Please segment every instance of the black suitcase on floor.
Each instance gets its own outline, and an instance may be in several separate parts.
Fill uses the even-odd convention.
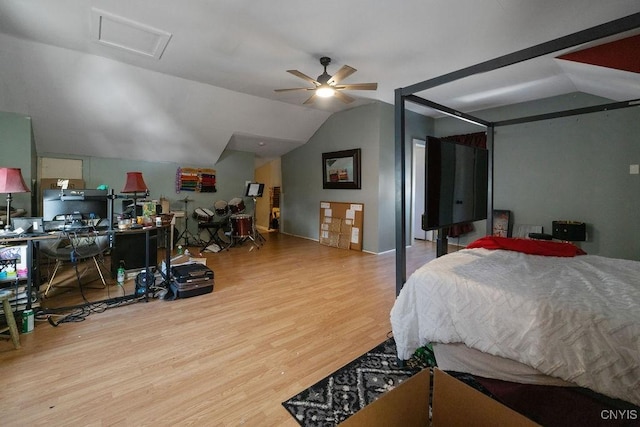
[[[214,272],[206,266],[198,263],[188,264],[171,267],[172,278],[171,282],[171,290],[176,298],[186,298],[213,292],[214,283]]]

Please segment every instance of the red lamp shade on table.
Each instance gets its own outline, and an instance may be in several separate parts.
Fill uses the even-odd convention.
[[[127,176],[125,185],[121,193],[132,193],[145,192],[149,189],[143,179],[142,172],[127,172]]]
[[[137,213],[137,193],[145,193],[149,190],[142,176],[142,172],[127,172],[127,176],[125,185],[121,193],[133,193],[133,217],[135,217]]]
[[[2,167],[0,170],[0,193],[7,193],[7,210],[5,230],[10,230],[10,210],[12,197],[11,193],[19,193],[30,192],[30,191],[23,179],[20,168],[8,168]]]

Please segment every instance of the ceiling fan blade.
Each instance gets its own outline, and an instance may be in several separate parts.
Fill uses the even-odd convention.
[[[297,70],[287,70],[287,72],[292,74],[315,85],[316,86],[320,86],[320,83],[316,80]]]
[[[334,86],[335,89],[342,90],[346,89],[347,90],[377,90],[377,83],[356,83],[354,84],[338,85]]]
[[[339,99],[343,102],[348,104],[349,103],[353,102],[355,99],[339,91],[336,91],[334,95],[335,97]]]
[[[278,92],[297,91],[302,90],[314,90],[317,88],[307,88],[302,87],[298,88],[292,88],[276,89],[273,91]]]
[[[317,97],[318,96],[314,93],[313,95],[306,100],[303,104],[312,104],[315,100]]]
[[[342,67],[329,79],[327,83],[331,85],[339,83],[341,81],[352,74],[357,71],[356,69],[351,67],[347,65],[345,65]]]

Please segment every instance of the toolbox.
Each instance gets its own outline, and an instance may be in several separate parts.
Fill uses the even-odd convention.
[[[171,267],[171,289],[176,298],[186,298],[213,292],[214,284],[214,272],[205,265],[198,263],[190,263]]]

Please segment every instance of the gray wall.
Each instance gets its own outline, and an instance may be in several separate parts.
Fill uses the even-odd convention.
[[[378,238],[377,221],[378,216],[377,185],[380,134],[379,103],[374,103],[332,115],[316,132],[306,144],[284,155],[282,159],[281,228],[285,233],[318,240],[319,236],[319,210],[321,201],[362,203],[364,207],[364,227],[362,234],[364,250],[376,251]],[[322,189],[322,153],[351,149],[361,148],[361,190],[343,189]]]
[[[321,201],[346,202],[355,202],[364,204],[363,250],[376,253],[395,249],[395,173],[394,124],[393,105],[377,102],[334,114],[324,123],[306,144],[282,156],[282,218],[281,228],[282,232],[315,240],[319,239],[319,207]],[[356,148],[362,149],[361,170],[362,190],[326,190],[322,188],[322,153]],[[424,138],[432,129],[432,120],[410,112],[408,116],[407,140],[417,137]]]
[[[28,215],[35,211],[35,206],[31,202],[31,195],[37,192],[35,176],[37,162],[34,145],[31,118],[25,115],[5,112],[0,112],[0,145],[1,149],[0,162],[0,167],[20,168],[24,180],[31,192],[29,193],[16,193],[12,194],[12,208],[19,209],[25,209]],[[2,212],[6,214],[6,194],[0,195],[0,204]]]
[[[640,175],[629,175],[629,165],[640,163],[640,109],[638,107],[497,128],[495,136],[494,209],[511,209],[515,223],[543,225],[545,232],[550,233],[552,220],[570,220],[583,221],[587,224],[588,240],[579,245],[590,254],[640,260],[640,198]],[[582,94],[573,94],[531,103],[525,103],[475,114],[479,117],[491,120],[522,116],[568,108],[603,103],[609,101]],[[478,127],[447,119],[436,120],[435,128],[438,136],[478,131]],[[476,237],[468,235],[464,243]],[[483,223],[475,228],[484,230]]]
[[[163,196],[169,200],[172,210],[185,210],[184,199],[194,200],[187,204],[189,219],[189,228],[194,234],[198,233],[196,220],[192,220],[193,211],[197,208],[213,209],[213,204],[218,200],[224,200],[228,202],[232,198],[244,196],[246,181],[253,181],[254,171],[254,153],[226,150],[215,165],[210,166],[216,170],[216,184],[217,192],[213,193],[183,192],[176,193],[175,188],[176,172],[179,167],[190,167],[190,165],[181,165],[174,163],[164,163],[93,157],[59,155],[54,153],[39,153],[39,157],[52,157],[75,158],[83,160],[83,176],[86,188],[94,188],[104,183],[118,195],[125,185],[126,171],[141,171],[150,193],[149,199],[158,199]],[[248,211],[253,209],[253,202],[247,198],[243,198]],[[181,220],[177,220],[176,226],[181,230],[184,224]],[[119,213],[121,204],[116,201],[115,210]]]
[[[131,171],[141,171],[150,193],[150,198],[158,199],[162,196],[170,200],[172,209],[184,210],[184,197],[194,201],[187,204],[190,214],[196,207],[211,208],[216,200],[229,200],[235,197],[243,197],[245,189],[245,181],[253,181],[253,170],[254,154],[250,153],[228,150],[221,157],[218,163],[210,167],[216,170],[216,184],[217,192],[213,193],[185,192],[175,193],[176,172],[179,167],[189,167],[189,165],[181,165],[174,163],[149,162],[121,159],[75,156],[62,156],[51,153],[39,153],[40,157],[53,157],[74,158],[83,159],[83,177],[87,188],[95,188],[99,185],[106,184],[118,194],[125,184],[126,172]]]
[[[378,208],[379,212],[378,219],[379,240],[378,253],[395,250],[395,205],[396,201],[395,138],[395,125],[394,106],[386,103],[380,103],[380,152],[378,170]],[[406,148],[406,164],[408,168],[405,180],[406,184],[407,200],[410,200],[412,176],[411,172],[413,140],[418,139],[424,140],[426,136],[433,133],[433,119],[423,116],[407,110],[406,115],[405,144]],[[410,242],[412,214],[411,209],[406,211],[407,231],[407,242]]]
[[[414,224],[414,214],[412,210],[413,186],[413,169],[412,171],[414,148],[414,139],[424,141],[428,135],[434,135],[434,120],[410,111],[406,111],[405,130],[405,173],[404,177],[405,183],[405,196],[406,204],[405,215],[406,233],[405,240],[408,246],[412,246],[412,224]],[[395,152],[392,160],[395,162]],[[395,120],[392,120],[393,124],[395,127]],[[395,248],[395,241],[392,247]],[[391,218],[395,219],[395,214]],[[408,102],[408,106],[412,105]]]

